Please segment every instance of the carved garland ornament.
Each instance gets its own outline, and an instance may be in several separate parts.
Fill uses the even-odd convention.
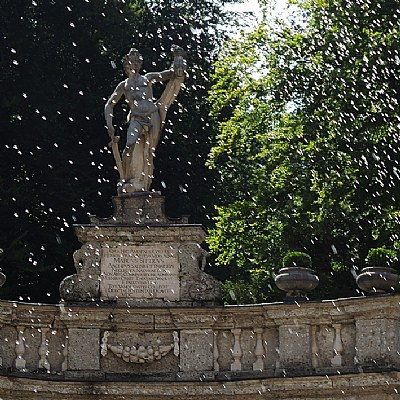
[[[101,349],[101,354],[104,358],[108,354],[108,350],[126,362],[139,363],[148,363],[159,360],[166,355],[173,349],[174,355],[179,357],[179,338],[177,330],[173,332],[173,343],[169,345],[161,345],[161,341],[157,338],[156,345],[150,345],[146,346],[142,345],[135,346],[115,345],[108,344],[108,340],[110,333],[109,331],[105,331],[102,338]]]

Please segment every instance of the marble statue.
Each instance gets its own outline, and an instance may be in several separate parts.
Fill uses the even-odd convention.
[[[111,138],[110,143],[119,173],[118,194],[125,193],[149,191],[153,175],[153,159],[155,150],[160,138],[168,109],[176,97],[184,80],[186,65],[186,54],[181,47],[173,45],[171,49],[175,58],[170,69],[159,72],[151,72],[144,75],[139,74],[144,59],[137,49],[131,48],[128,54],[123,59],[123,66],[128,78],[119,83],[105,105],[105,116],[108,132]],[[119,136],[116,136],[113,124],[113,109],[120,99],[123,94],[130,108],[128,119],[129,125],[127,131],[126,144],[121,157],[118,146]],[[152,88],[153,84],[162,81],[169,81],[159,100],[154,100]]]

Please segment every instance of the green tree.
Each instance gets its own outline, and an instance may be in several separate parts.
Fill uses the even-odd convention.
[[[400,34],[398,19],[400,10],[398,1],[361,2],[329,0],[319,1],[310,0],[299,3],[299,14],[289,22],[264,22],[257,31],[229,45],[217,65],[213,90],[210,97],[215,118],[219,121],[218,143],[211,152],[210,163],[220,174],[222,193],[214,228],[209,239],[210,247],[217,255],[217,263],[230,271],[232,281],[251,278],[251,270],[266,270],[263,295],[257,300],[274,299],[277,295],[267,289],[272,273],[280,267],[281,258],[288,249],[309,252],[320,277],[319,296],[334,296],[355,294],[349,269],[363,267],[368,248],[378,245],[394,246],[398,240],[400,220],[400,192],[397,188],[400,179],[398,147],[400,114],[397,107],[400,95],[398,41]]]
[[[72,252],[79,247],[71,227],[73,222],[86,223],[88,213],[104,216],[111,215],[111,196],[116,194],[117,175],[110,150],[107,146],[108,138],[104,125],[103,107],[106,99],[123,76],[120,59],[133,45],[143,53],[146,71],[163,69],[170,64],[170,44],[180,44],[187,50],[190,60],[187,84],[177,103],[171,108],[163,142],[159,149],[157,163],[158,172],[154,187],[181,199],[168,204],[170,213],[176,215],[194,208],[194,216],[204,220],[207,212],[202,206],[207,200],[207,186],[212,177],[203,164],[211,145],[207,130],[209,108],[206,96],[213,58],[213,51],[219,38],[219,23],[222,17],[221,4],[216,2],[176,1],[153,2],[144,0],[86,1],[4,0],[0,6],[0,31],[3,44],[3,55],[0,62],[0,86],[2,95],[0,101],[1,153],[0,195],[1,201],[0,264],[9,279],[1,291],[1,297],[57,302],[59,283],[64,276],[73,273]],[[125,131],[120,110],[120,133]]]

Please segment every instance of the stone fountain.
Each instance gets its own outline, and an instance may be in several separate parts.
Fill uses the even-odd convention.
[[[177,96],[184,79],[186,66],[186,55],[181,47],[174,45],[172,49],[174,57],[173,65],[168,70],[140,75],[142,57],[138,51],[132,48],[124,59],[124,68],[129,78],[119,83],[105,106],[105,115],[116,164],[120,174],[118,185],[118,196],[113,197],[114,213],[112,217],[103,219],[92,216],[89,224],[80,224],[73,226],[78,238],[83,245],[73,256],[77,273],[64,279],[60,286],[60,296],[67,303],[86,302],[98,302],[115,303],[119,306],[152,306],[163,307],[209,305],[218,305],[221,297],[218,281],[203,271],[206,263],[206,251],[200,246],[205,238],[205,232],[201,225],[188,223],[187,218],[171,219],[166,216],[164,209],[164,197],[158,192],[150,191],[153,169],[153,155],[159,139],[169,106]],[[112,123],[114,105],[124,95],[130,106],[129,124],[125,146],[121,157],[118,146],[119,137],[115,137]],[[159,100],[153,101],[152,85],[160,81],[169,81]]]

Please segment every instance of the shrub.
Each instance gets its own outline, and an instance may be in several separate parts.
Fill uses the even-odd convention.
[[[397,260],[396,252],[394,250],[388,249],[384,247],[377,248],[372,248],[370,249],[366,258],[366,263],[371,266],[384,267],[389,267],[393,265]]]
[[[312,262],[311,258],[307,253],[301,252],[290,251],[284,256],[283,261],[283,267],[295,267],[293,266],[311,268],[312,266]]]

